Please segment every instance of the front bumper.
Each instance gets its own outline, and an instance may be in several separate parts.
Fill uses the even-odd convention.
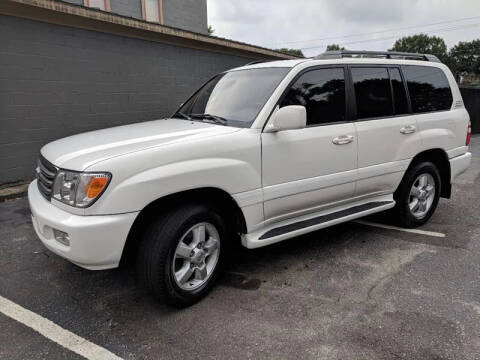
[[[60,209],[45,199],[39,191],[35,179],[28,188],[28,196],[32,217],[32,222],[35,230],[42,243],[50,250],[60,256],[84,268],[92,270],[98,270],[118,267],[126,239],[138,212],[112,215],[82,216],[72,214]],[[70,242],[69,246],[63,244],[54,239],[53,228],[68,233]]]

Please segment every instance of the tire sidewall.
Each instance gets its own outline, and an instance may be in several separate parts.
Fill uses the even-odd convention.
[[[173,300],[174,305],[181,306],[191,304],[201,299],[210,289],[215,282],[224,266],[225,260],[229,253],[229,246],[228,235],[226,227],[220,216],[214,210],[202,205],[197,206],[193,206],[190,213],[175,230],[172,237],[167,238],[160,238],[156,241],[167,241],[168,250],[166,258],[162,259],[158,259],[159,266],[163,268],[161,272],[163,275],[160,281],[164,281],[164,288],[168,293],[168,298]],[[205,283],[201,286],[191,291],[180,288],[176,283],[172,269],[172,263],[177,246],[182,236],[191,228],[195,225],[203,222],[210,223],[217,229],[220,239],[220,254],[213,272]]]

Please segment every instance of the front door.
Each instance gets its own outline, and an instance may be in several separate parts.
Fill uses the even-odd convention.
[[[262,134],[262,178],[264,194],[264,212],[266,221],[271,222],[293,217],[316,211],[336,203],[349,199],[354,195],[357,166],[357,151],[355,125],[347,120],[346,102],[345,69],[341,67],[324,67],[305,71],[298,77],[280,102],[279,106],[301,105],[306,107],[307,117],[307,128],[291,130]]]

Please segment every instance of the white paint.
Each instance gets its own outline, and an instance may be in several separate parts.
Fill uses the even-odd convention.
[[[352,220],[392,208],[395,204],[391,195],[383,195],[376,198],[358,201],[354,203],[350,203],[338,206],[333,210],[330,208],[289,219],[267,223],[263,226],[252,232],[242,235],[242,245],[250,249],[257,248],[295,237],[324,228],[340,223]],[[351,207],[362,205],[374,201],[387,202],[387,204],[363,211],[359,212],[355,212],[346,216],[303,228],[264,239],[260,239],[264,233],[278,227],[289,225],[298,222],[326,215],[336,211],[346,210]]]
[[[279,100],[296,76],[321,66],[368,65],[417,65],[436,68],[444,72],[451,86],[454,103],[462,101],[455,79],[446,66],[438,62],[395,59],[353,58],[333,59],[306,59],[289,62],[271,62],[251,65],[243,69],[285,66],[291,68],[265,103],[250,128],[239,128],[178,119],[168,119],[139,123],[85,133],[54,141],[41,149],[41,154],[55,166],[76,171],[111,172],[112,178],[106,190],[92,206],[83,209],[73,208],[54,199],[49,203],[40,194],[35,183],[29,188],[29,199],[37,232],[46,246],[72,262],[90,269],[103,269],[117,266],[135,216],[154,200],[191,189],[216,188],[245,201],[239,203],[249,232],[243,238],[253,242],[250,247],[262,246],[326,226],[325,224],[289,233],[268,241],[256,241],[261,233],[286,221],[293,222],[300,216],[311,216],[326,209],[331,213],[353,205],[360,199],[367,202],[378,196],[392,197],[413,157],[424,150],[441,149],[449,153],[453,177],[465,170],[472,160],[465,143],[469,118],[465,108],[382,119],[364,119],[358,122],[332,123],[290,130],[266,132],[280,113],[273,112]],[[52,238],[52,228],[70,234],[70,247],[65,247]],[[408,232],[444,237],[417,230],[402,230]],[[360,214],[344,217],[344,221],[351,220]],[[219,92],[217,101],[229,94]],[[413,133],[403,131],[405,127],[417,130]],[[297,120],[297,128],[303,120],[303,114]],[[338,218],[329,225],[339,223]]]
[[[367,221],[359,220],[358,220],[354,222],[364,225],[380,228],[394,230],[423,235],[442,238],[445,238],[445,234],[437,232],[421,230],[417,229],[410,229],[402,228],[394,226],[375,223]]]
[[[327,126],[317,126],[301,129],[262,134],[262,179],[265,200],[264,207],[266,221],[279,216],[291,217],[290,214],[318,205],[325,205],[352,198],[355,190],[355,179],[357,172],[357,146],[355,141],[342,145],[335,145],[331,140],[341,136],[355,136],[355,127],[353,123],[338,123]]]
[[[122,360],[122,359],[104,348],[97,345],[57,325],[51,321],[37,314],[32,312],[5,298],[0,295],[0,312],[13,319],[34,330],[50,340],[75,353],[87,359],[98,360]]]
[[[145,10],[146,20],[150,22],[160,22],[159,11],[159,1],[157,0],[146,0],[145,3]]]
[[[28,196],[32,218],[33,227],[38,237],[45,247],[54,253],[84,268],[94,270],[100,270],[118,267],[128,233],[138,213],[132,213],[98,216],[83,216],[71,214],[45,200],[39,191],[36,180],[29,185]],[[55,239],[52,228],[69,233],[70,245],[66,246]]]

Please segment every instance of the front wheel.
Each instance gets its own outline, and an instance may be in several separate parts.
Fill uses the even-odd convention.
[[[176,306],[185,306],[193,304],[205,296],[211,288],[222,269],[226,255],[229,250],[226,228],[222,219],[215,211],[203,205],[188,205],[172,211],[150,225],[142,242],[137,261],[137,270],[141,280],[153,294],[162,300]]]
[[[441,187],[441,178],[437,168],[432,162],[422,162],[414,166],[408,170],[394,196],[396,203],[395,211],[398,222],[402,225],[409,228],[421,226],[427,222],[433,214],[438,204]]]

